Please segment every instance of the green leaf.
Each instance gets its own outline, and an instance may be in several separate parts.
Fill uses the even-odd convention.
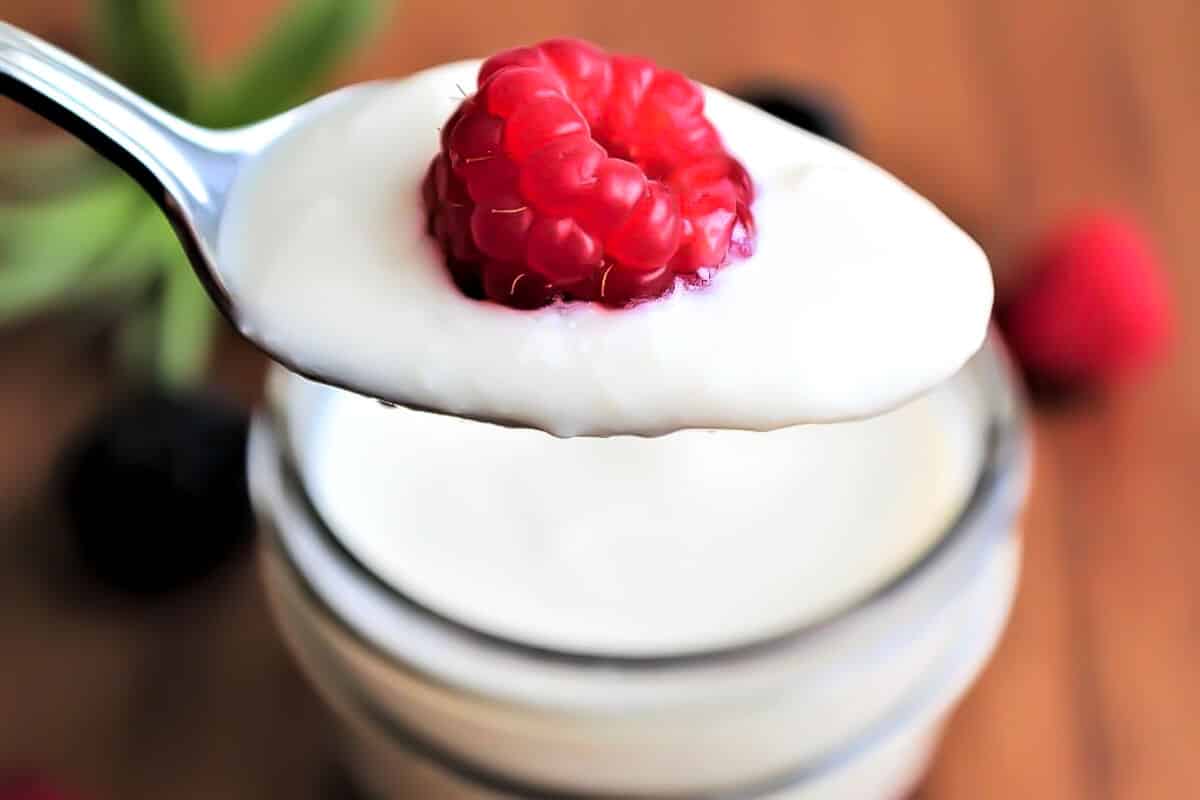
[[[152,374],[155,362],[155,353],[158,336],[161,300],[156,298],[132,309],[127,313],[120,326],[116,343],[119,359],[126,373],[139,376],[148,376]]]
[[[0,136],[0,205],[42,203],[66,192],[78,190],[97,180],[110,178],[117,173],[117,169],[81,142],[63,132],[38,137]]]
[[[212,350],[217,312],[204,289],[185,260],[167,272],[162,301],[157,365],[159,377],[169,386],[193,385],[204,377]],[[181,251],[178,258],[184,258]]]
[[[96,7],[97,40],[100,44],[102,57],[115,78],[163,108],[185,116],[191,112],[194,68],[186,28],[174,0],[99,0]]]
[[[35,313],[58,302],[69,293],[89,268],[115,246],[136,216],[144,195],[136,184],[121,176],[44,203],[18,207],[0,207],[0,321]]]
[[[68,294],[68,301],[78,303],[88,302],[110,295],[135,295],[144,293],[157,276],[161,274],[166,263],[163,256],[165,238],[174,238],[174,233],[159,208],[146,198],[142,207],[124,232],[121,241],[97,263],[83,273]]]
[[[340,60],[360,42],[380,17],[381,0],[296,0],[280,13],[260,43],[253,47],[243,63],[201,96],[194,121],[214,127],[232,127],[251,123],[280,113],[309,98]]]

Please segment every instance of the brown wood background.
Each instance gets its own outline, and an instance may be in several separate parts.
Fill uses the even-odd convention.
[[[607,46],[646,53],[718,86],[765,75],[826,87],[845,100],[866,152],[937,201],[977,235],[993,258],[1002,290],[1020,279],[1019,257],[1031,238],[1075,208],[1099,205],[1126,208],[1146,222],[1167,261],[1179,308],[1180,337],[1170,360],[1142,382],[1037,418],[1037,479],[1028,517],[1026,567],[1013,623],[991,668],[956,716],[935,766],[918,795],[923,800],[1182,800],[1200,796],[1200,336],[1200,4],[1193,0],[857,0],[846,2],[745,0],[527,1],[508,8],[475,0],[406,0],[388,30],[344,79],[399,74],[424,65],[562,33],[588,36]],[[306,798],[324,761],[321,714],[288,666],[265,617],[246,559],[213,583],[151,610],[115,600],[82,578],[66,550],[44,483],[57,444],[112,390],[79,324],[58,320],[0,334],[0,766],[27,765],[54,771],[96,798]],[[278,3],[272,0],[190,0],[209,57],[217,62],[239,47]],[[3,17],[48,31],[71,30],[81,2],[3,0]],[[257,363],[234,345],[217,369],[219,379],[252,399]]]

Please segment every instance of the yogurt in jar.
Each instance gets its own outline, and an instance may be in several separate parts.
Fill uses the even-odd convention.
[[[273,383],[270,415],[259,418],[251,443],[250,473],[255,504],[267,525],[263,565],[269,597],[294,653],[344,725],[341,742],[357,779],[383,796],[481,800],[500,797],[786,798],[790,800],[883,800],[901,796],[922,771],[946,715],[986,661],[1003,626],[1015,586],[1019,545],[1013,529],[1028,469],[1009,378],[991,346],[966,371],[932,393],[873,420],[766,432],[684,432],[656,438],[570,439],[393,409],[280,372]]]
[[[924,554],[960,512],[979,470],[983,439],[960,394],[943,388],[880,417],[837,424],[795,427],[767,433],[739,431],[682,431],[667,436],[557,439],[536,430],[510,429],[381,405],[348,392],[332,393],[295,444],[300,473],[318,511],[342,543],[373,572],[435,611],[483,631],[546,648],[591,654],[664,655],[723,649],[777,636],[836,612],[892,578]]]

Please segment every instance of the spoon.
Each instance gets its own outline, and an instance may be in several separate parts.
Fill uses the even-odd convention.
[[[10,24],[0,21],[0,95],[9,97],[78,137],[138,181],[160,206],[176,232],[194,270],[218,309],[243,336],[276,362],[314,381],[378,398],[384,403],[440,412],[352,384],[335,375],[315,373],[278,348],[268,345],[241,316],[228,279],[215,255],[230,190],[243,169],[276,140],[301,123],[364,87],[350,87],[333,92],[271,119],[236,130],[214,130],[193,125],[161,109],[62,50]]]
[[[390,85],[384,102],[371,100],[379,83],[343,89],[267,121],[234,131],[208,130],[174,117],[45,42],[0,22],[0,90],[73,132],[139,180],[166,212],[207,292],[237,330],[273,359],[304,377],[396,405],[562,436],[660,435],[688,428],[770,430],[800,424],[860,418],[886,412],[950,377],[978,350],[986,333],[994,293],[987,259],[977,244],[910,188],[862,158],[713,89],[704,89],[705,111],[763,189],[754,209],[761,229],[754,269],[731,269],[714,278],[711,291],[680,291],[652,310],[611,316],[596,307],[513,316],[444,292],[449,276],[434,267],[429,238],[417,229],[421,206],[388,205],[376,165],[386,163],[410,190],[402,202],[415,204],[440,128],[461,100],[450,92],[475,80],[479,62],[447,64]],[[341,257],[329,240],[360,270],[351,282],[326,266]],[[404,215],[393,238],[379,239],[385,207]],[[309,171],[291,168],[288,158],[302,158]],[[320,204],[304,202],[321,185]],[[299,127],[329,135],[306,139]],[[254,284],[246,280],[252,268],[262,268]]]

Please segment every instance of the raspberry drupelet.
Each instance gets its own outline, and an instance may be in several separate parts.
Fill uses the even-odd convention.
[[[742,165],[727,152],[713,125],[705,117],[702,89],[681,75],[639,58],[609,54],[581,40],[559,39],[501,52],[481,65],[477,94],[466,98],[441,130],[441,149],[429,168],[423,189],[430,231],[442,247],[454,280],[467,295],[517,308],[537,308],[555,301],[593,301],[619,307],[666,294],[680,277],[697,283],[732,258],[748,256],[754,247],[753,185]]]

